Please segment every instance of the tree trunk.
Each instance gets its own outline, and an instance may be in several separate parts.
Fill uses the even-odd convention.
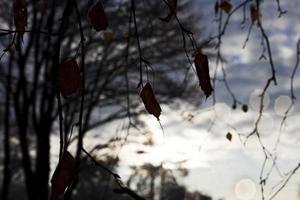
[[[41,123],[41,125],[37,134],[37,150],[36,167],[35,180],[37,197],[35,198],[38,200],[44,200],[48,199],[48,190],[50,166],[50,161],[49,163],[50,157],[50,130],[49,121],[46,125],[46,123]]]
[[[1,193],[1,199],[3,200],[7,200],[9,191],[9,187],[11,178],[10,163],[10,137],[9,139],[10,125],[9,121],[10,115],[10,103],[11,87],[11,83],[12,63],[12,57],[10,57],[10,61],[9,61],[7,78],[6,89],[6,94],[5,109],[5,113],[4,132],[4,160],[3,181]]]

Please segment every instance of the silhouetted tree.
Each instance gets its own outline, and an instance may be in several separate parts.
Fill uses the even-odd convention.
[[[153,82],[156,95],[160,96],[160,102],[166,101],[170,98],[184,95],[185,91],[190,92],[190,86],[186,84],[186,75],[189,69],[182,46],[182,40],[181,29],[175,20],[167,24],[159,19],[168,10],[163,1],[102,1],[109,23],[108,28],[100,33],[93,29],[87,14],[89,10],[97,2],[89,1],[83,1],[77,2],[73,0],[61,1],[13,0],[15,1],[1,1],[1,16],[0,39],[3,52],[1,59],[1,82],[2,86],[0,95],[4,97],[1,106],[4,119],[2,124],[4,148],[3,174],[1,195],[3,200],[7,199],[12,178],[15,174],[11,169],[13,162],[12,157],[16,146],[20,147],[22,166],[27,194],[27,198],[33,200],[48,198],[49,175],[50,169],[50,133],[60,132],[60,158],[69,145],[70,132],[74,129],[74,136],[71,142],[78,142],[76,157],[77,168],[79,163],[83,137],[88,131],[113,120],[129,117],[129,126],[140,124],[137,115],[143,110],[139,108],[140,100],[136,86],[142,82]],[[80,90],[71,95],[61,87],[71,87],[65,80],[68,76],[73,77],[74,71],[61,72],[59,65],[71,60],[79,63],[81,77]],[[196,31],[196,19],[189,11],[180,17],[183,23]],[[189,10],[189,1],[181,1],[178,6],[178,10]],[[70,197],[72,189],[76,187],[76,177],[68,193]],[[18,140],[18,145],[11,145],[12,138]],[[183,75],[175,77],[176,72]],[[60,78],[62,72],[66,77]],[[70,63],[63,65],[69,67]]]

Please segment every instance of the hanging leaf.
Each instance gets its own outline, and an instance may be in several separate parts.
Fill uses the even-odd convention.
[[[140,97],[141,97],[146,109],[149,113],[153,115],[159,120],[159,115],[160,117],[161,111],[162,111],[160,106],[156,99],[153,91],[151,86],[149,82],[147,82],[145,86],[142,89],[140,93]]]
[[[220,3],[220,8],[226,12],[228,14],[231,12],[232,6],[229,0],[222,0],[221,5]]]
[[[216,16],[219,10],[219,3],[220,2],[216,1],[214,7],[214,11]]]
[[[172,13],[176,13],[177,5],[177,0],[168,0],[168,4],[169,8]]]
[[[92,25],[96,31],[100,31],[105,30],[108,26],[108,21],[106,15],[104,11],[104,9],[100,1],[99,1],[89,9],[88,14],[90,21]]]
[[[172,16],[176,14],[177,4],[177,0],[168,0],[167,3],[167,5],[169,9],[169,13],[166,17],[162,17],[159,19],[165,22],[169,22],[171,20]]]
[[[228,139],[231,143],[232,137],[232,135],[229,131],[226,135],[227,141]]]
[[[212,86],[211,85],[209,71],[208,59],[206,55],[202,54],[201,50],[197,50],[194,55],[195,56],[195,60],[194,61],[197,74],[199,80],[199,84],[201,88],[201,90],[205,93],[206,97],[206,98],[210,96],[213,90]]]
[[[59,89],[63,96],[69,96],[74,93],[80,88],[81,82],[81,78],[79,66],[74,58],[73,58],[68,61],[64,63],[59,65],[58,74],[58,85]]]
[[[251,5],[250,8],[250,10],[251,20],[253,24],[257,21],[259,20],[259,12],[256,6],[255,5]]]
[[[75,170],[75,160],[71,154],[67,151],[65,151],[62,156],[52,177],[51,181],[52,191],[51,196],[51,200],[59,200],[61,195],[63,195],[63,194],[65,190],[71,183]]]
[[[248,110],[248,105],[244,104],[242,106],[242,110],[245,112],[249,111]]]
[[[15,26],[17,31],[25,31],[25,27],[27,26],[27,16],[28,16],[26,3],[25,0],[14,0],[13,2],[13,6],[14,20]],[[23,32],[19,33],[19,34],[23,35]]]

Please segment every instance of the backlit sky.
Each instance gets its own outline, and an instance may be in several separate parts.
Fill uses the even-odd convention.
[[[245,113],[241,111],[240,107],[236,110],[231,109],[232,100],[222,84],[218,84],[216,89],[217,103],[214,107],[215,115],[211,106],[211,98],[197,108],[180,102],[185,109],[177,111],[166,105],[162,105],[163,111],[161,120],[166,136],[164,137],[157,121],[151,116],[141,116],[145,120],[149,129],[154,135],[155,145],[149,149],[135,143],[126,145],[120,152],[120,167],[118,172],[125,180],[129,172],[127,167],[131,165],[141,165],[147,161],[157,165],[164,161],[166,167],[173,167],[170,163],[187,159],[188,161],[183,165],[190,170],[189,176],[179,182],[185,184],[192,190],[202,191],[216,198],[223,197],[230,200],[261,199],[259,184],[259,176],[264,156],[256,138],[250,138],[245,147],[240,141],[236,131],[229,127],[228,123],[236,128],[238,132],[247,133],[252,130],[257,114],[258,89],[263,87],[270,73],[270,68],[268,62],[258,60],[262,50],[260,44],[260,34],[256,26],[252,31],[250,39],[245,49],[242,48],[247,32],[248,25],[242,30],[240,29],[241,11],[232,16],[231,22],[223,39],[222,48],[223,55],[228,61],[225,65],[228,75],[228,81],[234,92],[240,100],[249,105],[249,111]],[[279,19],[275,0],[265,0],[262,7],[263,23],[270,40],[277,74],[278,86],[272,86],[268,92],[269,102],[263,118],[262,123],[259,127],[263,135],[262,139],[265,145],[272,150],[277,137],[283,113],[289,104],[289,78],[295,63],[295,52],[297,40],[300,36],[299,12],[300,0],[281,0],[282,8],[289,11]],[[300,162],[300,132],[300,105],[298,99],[287,121],[282,133],[282,138],[278,148],[278,164],[282,172],[288,172]],[[202,0],[194,0],[197,12],[204,16],[204,21],[209,22],[204,28],[207,35],[215,33],[217,25],[212,23],[214,16],[213,9],[214,1]],[[298,192],[300,188],[300,171],[291,180],[284,190],[275,199],[285,199],[294,200],[299,199]],[[281,179],[273,172],[265,194],[269,196],[271,189]],[[297,73],[295,83],[296,97],[300,98],[300,80]],[[89,147],[97,144],[92,137],[86,137],[84,142]],[[232,132],[233,138],[230,143],[225,136],[228,131]],[[189,114],[196,116],[189,122],[183,118]],[[143,155],[137,155],[135,151],[144,149],[147,153]],[[104,127],[94,133],[109,131],[109,127]],[[215,66],[214,60],[210,60],[211,71]],[[215,123],[209,132],[208,129],[213,119]],[[236,6],[238,1],[231,1]]]

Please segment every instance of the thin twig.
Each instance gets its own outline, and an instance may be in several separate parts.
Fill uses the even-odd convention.
[[[132,197],[133,199],[138,200],[144,200],[144,198],[140,196],[136,193],[127,187],[123,185],[123,184],[119,175],[113,172],[109,169],[103,165],[98,161],[83,148],[81,149],[95,164],[95,165],[101,168],[112,176],[117,184],[120,188],[121,189],[114,189],[115,193],[126,194]]]

